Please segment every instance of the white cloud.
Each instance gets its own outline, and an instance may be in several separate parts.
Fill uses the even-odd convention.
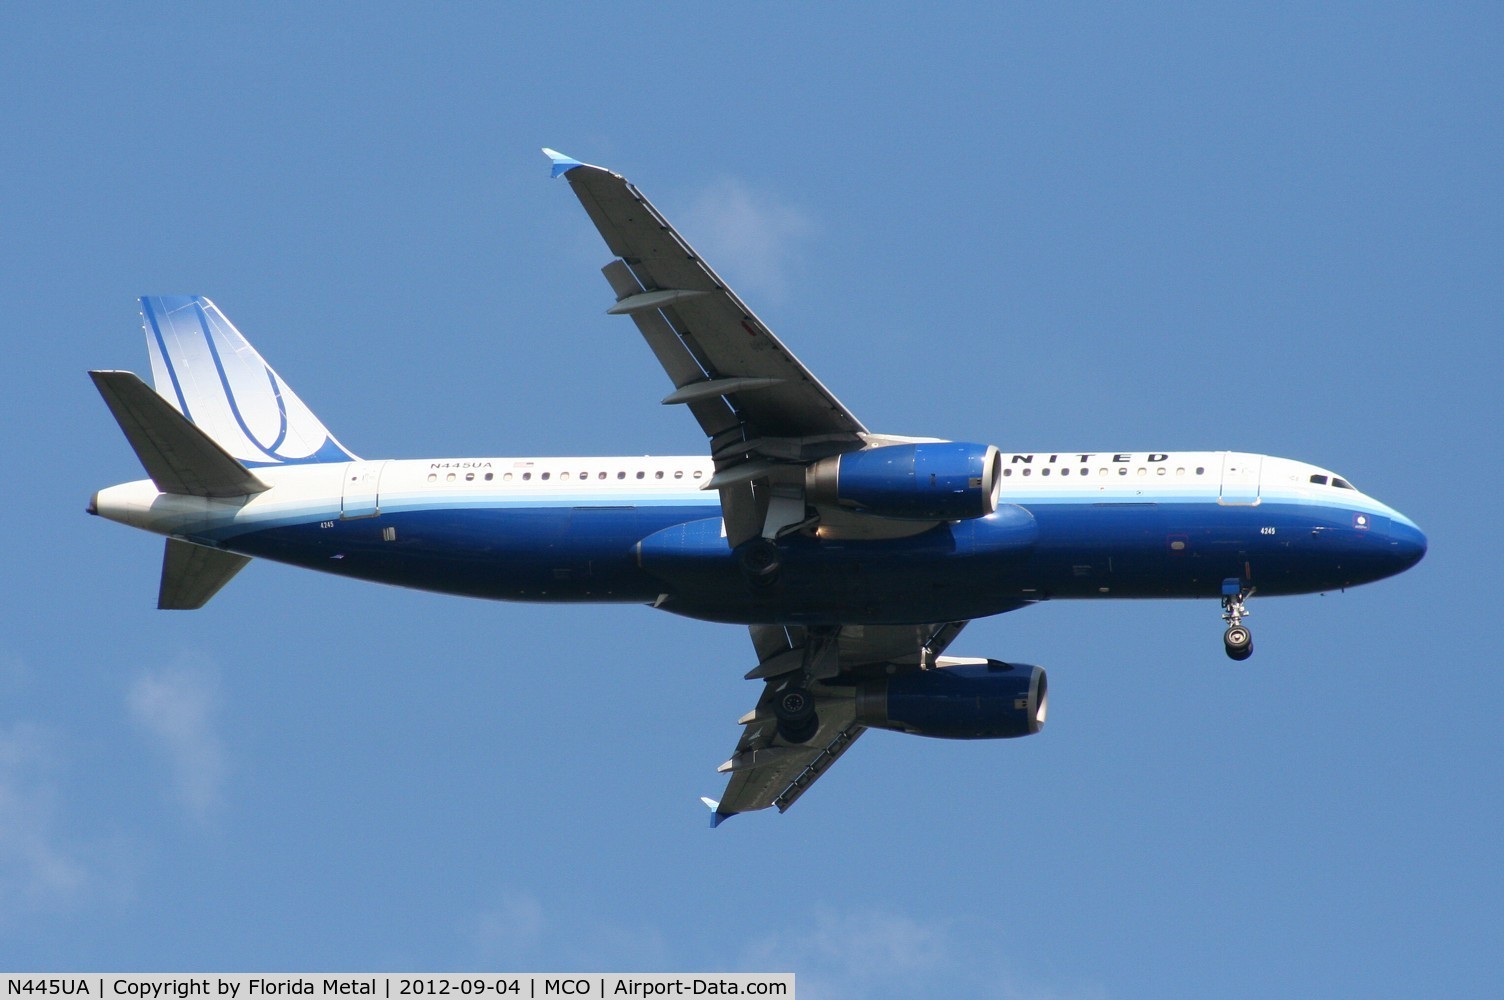
[[[928,975],[943,970],[949,958],[945,940],[938,931],[890,911],[839,912],[817,905],[806,918],[791,922],[786,927],[751,943],[742,963],[747,971],[796,972],[799,997],[809,1000],[841,1000],[882,995],[912,995],[907,987],[921,987]]]
[[[474,946],[479,967],[515,967],[527,961],[537,950],[543,938],[545,923],[541,905],[536,898],[524,894],[506,897],[496,906],[481,913],[474,921],[468,933]]]
[[[222,805],[226,766],[224,749],[215,725],[220,706],[217,680],[211,668],[185,659],[169,667],[148,671],[133,681],[126,698],[130,716],[164,758],[169,769],[176,798],[194,820],[205,823]]]
[[[815,226],[805,214],[764,192],[755,191],[736,178],[721,178],[696,196],[680,231],[733,288],[740,290],[744,297],[757,293],[777,299],[785,294],[789,274],[798,266],[800,243],[814,232]]]
[[[644,921],[630,923],[594,923],[582,927],[580,934],[571,942],[576,952],[571,961],[574,966],[580,968],[594,967],[629,970],[634,969],[660,969],[671,968],[676,964],[663,932],[657,925]]]
[[[998,928],[956,927],[949,921],[924,923],[890,910],[841,911],[816,905],[807,917],[787,922],[782,928],[754,941],[742,957],[745,971],[775,972],[794,971],[800,1000],[856,1000],[860,998],[958,995],[988,1000],[1105,1000],[1106,990],[1096,986],[1047,988],[1019,973],[990,933],[1001,933]]]
[[[88,887],[89,877],[84,865],[63,847],[55,826],[56,785],[50,775],[55,763],[51,743],[39,726],[20,724],[0,731],[0,914],[11,914],[69,903]]]
[[[547,914],[537,898],[525,893],[504,896],[498,904],[486,909],[461,929],[472,948],[472,956],[465,964],[477,967],[521,967],[533,962],[552,963],[555,968],[598,969],[668,968],[674,965],[660,929],[645,923],[620,924],[580,918],[578,914]]]

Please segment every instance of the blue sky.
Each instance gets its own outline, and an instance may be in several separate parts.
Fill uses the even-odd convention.
[[[647,7],[582,5],[26,5],[2,15],[1,287],[12,311],[0,662],[0,969],[794,970],[803,1000],[924,995],[1023,998],[1491,995],[1500,980],[1504,737],[1494,621],[1501,365],[1501,10],[1495,5],[1048,5]],[[1367,589],[1251,604],[1259,652],[1244,666],[1224,659],[1214,603],[1055,603],[972,625],[952,651],[1044,664],[1053,681],[1050,727],[1030,740],[968,745],[873,733],[787,815],[746,815],[710,832],[702,805],[756,693],[745,632],[638,609],[496,605],[393,590],[256,563],[200,613],[154,611],[161,541],[83,515],[90,492],[141,473],[83,371],[147,367],[135,295],[209,294],[348,446],[365,456],[698,453],[704,445],[629,322],[607,316],[606,250],[563,181],[549,182],[544,144],[631,177],[837,395],[874,430],[992,441],[1009,451],[1240,448],[1327,465],[1422,524],[1432,551],[1415,571]]]

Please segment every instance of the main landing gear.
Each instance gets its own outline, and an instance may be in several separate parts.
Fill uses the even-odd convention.
[[[1249,614],[1243,602],[1254,593],[1254,588],[1245,588],[1237,578],[1231,578],[1223,581],[1222,592],[1223,619],[1229,624],[1223,637],[1226,655],[1234,661],[1248,660],[1253,651],[1251,631],[1242,624],[1242,619]]]
[[[808,744],[819,734],[821,726],[816,697],[810,687],[834,679],[840,672],[839,628],[830,626],[808,626],[803,629],[803,643],[793,646],[785,653],[775,655],[763,662],[776,665],[782,656],[797,657],[797,667],[784,660],[784,665],[792,668],[770,678],[768,691],[779,737],[788,745]]]
[[[755,538],[744,543],[737,549],[737,558],[742,572],[750,587],[755,591],[764,591],[770,589],[777,581],[782,565],[781,553],[775,542],[765,538]]]
[[[787,687],[776,695],[773,705],[779,736],[791,744],[805,744],[817,734],[820,725],[814,698],[806,688],[796,683]]]

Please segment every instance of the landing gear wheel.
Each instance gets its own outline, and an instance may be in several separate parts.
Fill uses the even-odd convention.
[[[1248,659],[1251,655],[1253,650],[1251,633],[1246,627],[1239,625],[1232,625],[1224,632],[1224,643],[1227,656],[1236,661],[1242,661]]]
[[[814,700],[806,688],[790,687],[776,695],[773,705],[779,736],[788,742],[796,744],[806,743],[815,736],[819,728],[819,721]]]
[[[1222,583],[1223,620],[1229,625],[1224,634],[1225,651],[1228,657],[1236,661],[1247,660],[1253,652],[1251,633],[1241,622],[1248,614],[1245,601],[1254,594],[1254,589],[1245,585],[1237,578],[1227,578]]]
[[[741,569],[750,584],[756,589],[765,589],[775,584],[781,569],[781,555],[776,544],[767,539],[758,538],[744,543],[737,554]]]
[[[798,728],[788,727],[781,723],[778,727],[778,734],[786,742],[792,744],[805,744],[814,738],[819,729],[819,721],[817,716]]]

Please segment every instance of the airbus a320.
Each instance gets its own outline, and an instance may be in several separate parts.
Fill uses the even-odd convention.
[[[631,603],[749,628],[761,696],[743,718],[723,794],[710,805],[713,825],[735,813],[791,805],[870,727],[954,740],[1009,738],[1035,734],[1047,720],[1047,675],[1039,666],[946,653],[968,621],[1059,599],[1186,598],[1220,602],[1226,655],[1240,661],[1252,652],[1248,598],[1332,591],[1389,577],[1420,561],[1427,541],[1414,523],[1326,468],[1260,454],[1168,450],[1007,452],[994,445],[874,433],[807,370],[631,183],[616,174],[545,149],[614,255],[603,271],[614,298],[606,312],[633,321],[672,384],[662,403],[686,408],[708,440],[707,453],[690,457],[539,457],[364,460],[342,445],[207,297],[161,296],[140,299],[154,386],[125,371],[89,373],[150,477],[95,493],[88,512],[166,537],[158,606],[170,609],[200,608],[254,557],[421,590],[505,601]]]

